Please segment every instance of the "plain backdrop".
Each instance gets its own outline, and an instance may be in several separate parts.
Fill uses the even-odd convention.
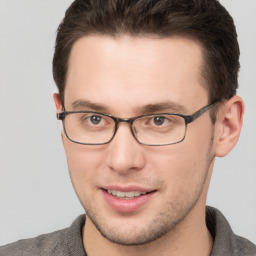
[[[63,17],[65,9],[71,4],[72,0],[0,0],[0,245],[24,238],[32,237],[69,226],[72,222],[83,210],[73,190],[69,177],[60,135],[61,129],[59,122],[55,119],[55,108],[52,99],[52,95],[56,88],[52,78],[51,67],[55,36],[57,27]],[[222,0],[221,2],[225,5],[234,18],[237,28],[241,50],[241,58],[240,87],[238,94],[244,98],[246,109],[242,134],[237,146],[226,158],[217,159],[208,198],[208,204],[219,208],[230,222],[233,229],[236,233],[247,238],[256,243],[256,102],[256,68],[255,64],[256,56],[256,0]]]

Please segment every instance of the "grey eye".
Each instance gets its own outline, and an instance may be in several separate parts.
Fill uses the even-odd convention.
[[[153,120],[155,125],[159,126],[163,124],[164,124],[165,120],[165,118],[166,117],[158,116],[153,118],[155,119]]]
[[[99,124],[101,122],[102,118],[102,117],[94,115],[95,116],[91,116],[90,119],[91,123],[95,125]]]

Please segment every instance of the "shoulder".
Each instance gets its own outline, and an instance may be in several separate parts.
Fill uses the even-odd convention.
[[[212,235],[214,239],[214,243],[212,251],[210,256],[225,255],[230,255],[239,256],[243,255],[250,256],[256,256],[256,246],[245,238],[236,235],[232,230],[228,222],[222,213],[218,210],[212,207],[207,207],[206,212],[206,220],[208,228]]]
[[[0,252],[1,256],[13,255],[14,256],[23,256],[42,255],[46,255],[48,252],[53,251],[59,251],[61,244],[65,244],[65,234],[67,230],[68,229],[64,229],[64,230],[57,231],[52,233],[41,235],[35,238],[20,240],[16,242],[0,247]]]
[[[236,246],[236,251],[239,253],[244,253],[240,255],[256,256],[256,245],[255,245],[247,239],[239,236],[235,235],[234,239],[234,243]]]
[[[84,223],[85,217],[82,215],[77,218],[70,227],[62,230],[57,231],[47,234],[41,235],[37,237],[29,239],[20,240],[16,242],[0,247],[0,256],[44,256],[49,255],[53,256],[62,255],[62,256],[69,255],[74,255],[73,253],[76,252],[75,255],[85,255],[83,250],[81,230]]]

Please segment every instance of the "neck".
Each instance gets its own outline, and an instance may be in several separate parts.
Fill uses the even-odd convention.
[[[88,256],[92,256],[108,255],[117,256],[124,255],[122,256],[134,255],[132,256],[143,255],[151,256],[155,255],[162,256],[168,255],[183,256],[191,255],[189,256],[209,256],[213,244],[213,240],[207,228],[205,221],[205,211],[200,208],[201,215],[198,215],[198,206],[195,206],[187,217],[183,221],[167,234],[161,238],[148,244],[137,246],[124,246],[115,244],[109,241],[101,235],[89,218],[87,218],[83,233],[84,246]]]

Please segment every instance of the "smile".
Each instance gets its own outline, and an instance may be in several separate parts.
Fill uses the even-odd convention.
[[[125,199],[130,199],[138,197],[142,195],[148,194],[147,193],[147,192],[131,191],[127,192],[112,190],[107,190],[108,194],[110,194],[114,196],[115,197]]]
[[[103,188],[102,190],[104,199],[105,199],[107,204],[113,209],[118,212],[127,213],[129,213],[137,211],[144,205],[150,202],[154,197],[154,196],[157,192],[157,190],[153,190],[137,187],[135,186],[131,187],[125,187],[112,186],[114,187]]]

